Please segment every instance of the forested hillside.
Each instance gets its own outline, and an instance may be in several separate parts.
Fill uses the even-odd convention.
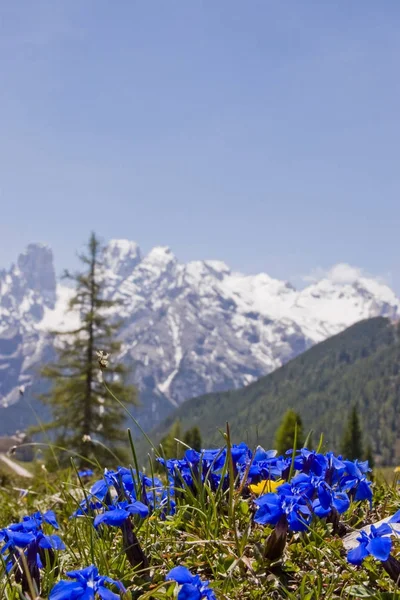
[[[301,416],[306,430],[313,428],[316,437],[322,432],[329,447],[337,449],[352,405],[357,404],[362,424],[365,443],[370,443],[377,460],[388,465],[400,460],[400,399],[400,357],[399,326],[384,318],[375,318],[360,322],[341,333],[315,346],[271,374],[244,388],[227,392],[210,394],[187,401],[156,429],[152,433],[153,440],[158,441],[169,429],[176,419],[180,419],[184,430],[197,424],[200,429],[204,445],[219,444],[222,438],[217,428],[224,428],[226,421],[230,423],[235,442],[244,440],[251,445],[260,444],[270,447],[273,442],[275,432],[286,410],[293,407]]]

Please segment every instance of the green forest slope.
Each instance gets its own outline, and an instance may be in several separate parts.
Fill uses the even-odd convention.
[[[149,435],[157,444],[176,419],[180,419],[183,431],[197,424],[200,429],[204,446],[222,443],[219,428],[224,428],[226,421],[230,423],[234,441],[245,441],[251,445],[260,444],[270,448],[273,444],[275,431],[287,409],[292,408],[301,414],[305,430],[313,429],[317,437],[322,431],[329,447],[339,450],[340,441],[352,404],[358,404],[365,442],[370,443],[377,459],[385,464],[400,462],[400,356],[399,326],[383,318],[375,318],[360,322],[341,333],[315,346],[271,374],[244,388],[227,392],[210,394],[187,401]],[[140,444],[140,456],[149,449]]]

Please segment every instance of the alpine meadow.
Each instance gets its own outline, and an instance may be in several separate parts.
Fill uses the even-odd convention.
[[[121,2],[53,0],[0,1],[0,600],[400,600],[400,215],[399,138],[400,2],[241,1],[143,0]]]

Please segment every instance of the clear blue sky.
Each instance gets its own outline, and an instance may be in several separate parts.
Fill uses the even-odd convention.
[[[54,249],[58,269],[74,265],[74,254],[93,228],[104,238],[124,237],[136,240],[145,252],[155,245],[169,245],[180,260],[217,258],[246,273],[265,270],[274,276],[295,280],[315,269],[345,261],[374,274],[387,276],[400,294],[400,4],[398,0],[346,2],[251,0],[124,0],[116,3],[108,0],[4,0],[0,6],[0,266],[7,266],[30,240],[48,242]]]

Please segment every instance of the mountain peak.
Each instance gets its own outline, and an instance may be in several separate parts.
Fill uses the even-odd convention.
[[[141,262],[141,252],[137,243],[126,239],[112,239],[107,245],[105,249],[105,255],[104,257],[106,268],[122,278],[128,277],[136,266]]]
[[[157,265],[161,267],[167,265],[172,262],[178,262],[175,256],[171,250],[168,246],[156,246],[146,255],[145,260],[148,263],[152,263]]]
[[[19,255],[17,264],[19,270],[25,281],[28,288],[45,296],[49,299],[52,298],[55,300],[56,280],[53,258],[53,253],[51,249],[48,245],[40,243],[32,243],[27,246],[25,251]]]

